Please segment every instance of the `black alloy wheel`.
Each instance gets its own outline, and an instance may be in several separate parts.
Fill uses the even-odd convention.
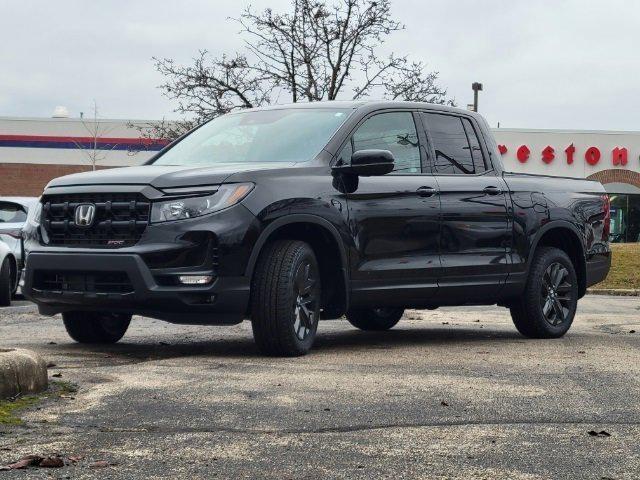
[[[529,268],[529,274],[524,292],[510,307],[512,319],[516,327],[521,334],[530,338],[558,338],[562,336],[570,329],[576,312],[579,293],[577,275],[573,264],[566,252],[557,248],[544,246],[537,250]]]
[[[296,297],[294,308],[294,312],[295,320],[293,324],[293,328],[299,340],[304,341],[307,337],[314,329],[317,323],[320,301],[319,294],[319,290],[315,288],[319,282],[318,273],[314,268],[310,261],[306,260],[298,266],[294,279],[294,293]]]
[[[130,324],[132,316],[129,314],[105,312],[90,312],[72,311],[62,313],[64,326],[70,337],[77,342],[89,344],[112,344],[118,342],[125,334]]]
[[[355,327],[366,331],[382,331],[392,329],[400,320],[404,313],[404,309],[393,307],[380,307],[378,308],[364,308],[350,309],[346,315],[347,320]]]
[[[542,279],[541,298],[542,312],[547,322],[553,326],[560,325],[566,321],[571,310],[572,298],[572,284],[569,277],[569,270],[557,261],[547,267]]]
[[[296,356],[306,354],[311,348],[315,339],[321,307],[321,283],[320,272],[314,251],[309,244],[296,240],[278,240],[267,245],[261,253],[252,282],[251,293],[251,320],[255,342],[262,353],[275,356]]]

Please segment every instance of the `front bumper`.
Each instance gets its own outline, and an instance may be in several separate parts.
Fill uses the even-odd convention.
[[[23,295],[38,304],[42,314],[51,315],[68,311],[111,311],[143,315],[176,323],[195,324],[236,324],[245,319],[249,300],[250,280],[247,273],[249,257],[260,230],[260,223],[245,207],[240,204],[214,214],[184,220],[149,225],[136,245],[120,248],[88,248],[51,246],[42,241],[41,227],[25,229],[25,244],[26,258]],[[215,281],[207,285],[181,285],[174,280],[180,275],[212,275]],[[96,288],[98,282],[109,282],[126,279],[127,287],[117,291]],[[42,277],[60,275],[61,281],[43,283]],[[76,279],[85,277],[89,281],[83,282]]]
[[[160,286],[152,273],[139,255],[110,252],[98,253],[43,253],[33,252],[28,255],[23,292],[26,297],[37,303],[42,314],[51,315],[72,310],[123,312],[147,316],[176,323],[195,324],[238,324],[244,319],[249,299],[250,283],[248,277],[218,277],[211,284],[202,286]],[[71,288],[57,289],[43,288],[37,276],[52,272],[64,272],[71,275],[76,273],[80,276],[92,271],[97,277],[101,274],[125,274],[132,288],[117,292],[106,292],[94,291],[90,288],[75,289]]]

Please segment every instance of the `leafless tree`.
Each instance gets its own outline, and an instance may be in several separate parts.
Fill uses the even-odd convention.
[[[88,119],[83,116],[81,118],[81,123],[89,135],[90,142],[86,142],[72,139],[77,148],[84,154],[88,162],[91,166],[92,170],[96,170],[96,166],[102,161],[106,159],[108,151],[117,148],[118,144],[112,144],[109,149],[98,148],[98,140],[113,131],[113,127],[109,128],[98,120],[98,108],[95,99],[92,105],[92,110],[93,116]]]
[[[257,13],[249,6],[235,21],[240,25],[245,44],[244,51],[216,58],[203,49],[190,65],[180,65],[171,59],[154,57],[155,67],[166,79],[160,88],[165,96],[177,102],[176,112],[188,116],[189,120],[166,131],[159,125],[148,131],[165,138],[173,138],[185,128],[235,110],[260,106],[285,100],[292,102],[366,98],[374,95],[385,99],[420,101],[443,104],[453,102],[447,98],[446,90],[437,85],[438,73],[426,71],[424,63],[410,60],[406,55],[381,56],[380,49],[387,37],[406,27],[392,17],[390,0],[318,0],[291,0],[290,12],[278,13],[269,8]]]

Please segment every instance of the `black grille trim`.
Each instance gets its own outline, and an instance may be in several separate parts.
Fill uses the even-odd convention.
[[[48,292],[95,294],[125,294],[133,292],[134,288],[128,276],[125,272],[81,272],[63,271],[59,272],[49,271],[38,271],[34,280],[34,288],[39,291]]]
[[[140,239],[149,223],[151,202],[140,193],[89,193],[85,194],[56,194],[48,195],[43,198],[43,219],[42,224],[47,233],[49,245],[76,247],[87,247],[120,248],[135,245]],[[95,204],[95,219],[91,227],[77,227],[74,220],[75,208],[81,204]]]

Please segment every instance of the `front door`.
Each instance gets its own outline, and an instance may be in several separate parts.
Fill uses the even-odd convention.
[[[510,234],[506,196],[507,185],[493,169],[488,152],[473,118],[439,113],[422,113],[421,118],[428,133],[433,159],[432,167],[440,193],[440,248],[442,268],[438,283],[440,287],[439,298],[442,304],[472,302],[493,303],[508,275],[509,265],[507,256]]]
[[[353,152],[366,149],[380,149],[392,151],[395,159],[395,170],[385,176],[359,177],[356,190],[347,195],[349,224],[354,243],[354,250],[351,256],[352,305],[407,306],[428,305],[436,291],[440,265],[438,250],[439,227],[438,222],[440,202],[435,179],[430,173],[424,173],[425,160],[424,135],[418,134],[413,113],[408,111],[395,111],[374,114],[363,121],[344,147],[340,155],[341,160],[347,162]]]

